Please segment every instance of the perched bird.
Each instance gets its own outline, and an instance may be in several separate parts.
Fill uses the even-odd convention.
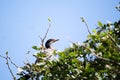
[[[56,60],[57,59],[55,55],[52,53],[57,50],[51,46],[51,45],[57,41],[59,41],[59,39],[48,39],[45,44],[45,48],[42,53],[45,53],[46,55],[47,56],[42,59],[47,60],[51,60],[49,61]],[[37,61],[36,59],[35,64],[38,63],[39,63],[40,58],[37,57]],[[38,54],[34,55],[35,56]]]
[[[57,41],[59,41],[59,39],[48,39],[45,44],[45,46],[48,50],[48,48],[51,49],[51,47],[52,49],[51,44]]]
[[[56,49],[51,46],[51,45],[57,41],[59,41],[59,39],[48,39],[45,44],[46,49],[45,50],[45,54],[47,55],[46,59],[50,61],[57,60],[59,58],[57,57],[53,54],[56,50]]]
[[[48,39],[45,44],[45,51],[42,53],[45,53],[47,56],[41,59],[46,60],[53,61],[53,60],[57,60],[57,58],[54,54],[53,56],[53,52],[56,50],[52,48],[51,44],[57,41],[59,41],[59,39]],[[18,80],[28,80],[33,76],[31,74],[33,73],[29,73],[27,74],[26,74],[19,78]],[[44,65],[44,61],[43,63],[39,61],[40,59],[41,58],[36,57],[37,59],[35,62],[36,65]],[[37,55],[33,55],[35,56]]]

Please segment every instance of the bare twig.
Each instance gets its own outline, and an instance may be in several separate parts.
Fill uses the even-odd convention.
[[[46,38],[48,33],[51,26],[51,23],[49,23],[49,26],[43,39],[43,43],[45,39]]]
[[[44,37],[43,38],[39,36],[41,40],[41,46],[45,46],[43,45],[48,33],[51,26],[50,19],[47,21],[49,21],[49,25],[46,32]]]
[[[6,63],[9,70],[13,78],[13,80],[17,80],[16,79],[13,73],[11,68],[10,67],[8,58],[9,58],[7,54],[6,56],[6,60],[7,62]]]
[[[1,55],[0,56],[2,58],[6,60],[6,64],[13,78],[13,80],[17,80],[16,79],[13,73],[11,68],[10,67],[9,60],[11,63],[12,64],[16,67],[18,68],[18,66],[13,62],[12,61],[10,57],[8,56],[8,52],[6,52],[6,57],[5,57]]]
[[[90,35],[91,35],[91,32],[90,31],[87,23],[83,17],[81,17],[82,22],[84,22]]]
[[[29,50],[26,54],[26,59],[27,63],[30,63],[28,59],[28,55],[30,52]]]
[[[11,63],[12,64],[17,68],[19,67],[12,61],[10,57],[8,57],[8,58]]]
[[[0,55],[1,58],[8,59],[11,63],[12,64],[17,68],[19,67],[11,60],[11,59],[7,54],[5,58],[4,56]]]
[[[1,55],[0,56],[0,57],[5,59],[7,58]]]

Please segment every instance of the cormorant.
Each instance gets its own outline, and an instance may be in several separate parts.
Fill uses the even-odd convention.
[[[45,44],[45,49],[46,47],[45,51],[46,55],[47,55],[46,60],[51,60],[49,61],[56,60],[57,57],[52,54],[54,50],[53,48],[52,50],[51,44],[57,41],[59,41],[59,39],[48,39]],[[19,80],[21,80],[23,78],[26,80],[28,80],[31,76],[30,72],[29,74],[26,74],[18,79]],[[39,65],[39,58],[37,58],[37,61],[36,59],[35,64],[37,64],[38,63]]]
[[[43,52],[44,53],[47,55],[46,58],[43,59],[52,60],[55,58],[56,58],[54,54],[53,56],[53,52],[56,51],[55,49],[51,47],[51,44],[57,41],[59,41],[59,39],[48,39],[45,44],[45,48]],[[39,63],[39,57],[35,62],[36,63],[34,64]],[[35,54],[34,56],[36,56]]]
[[[47,55],[45,59],[51,61],[55,60],[54,61],[58,60],[58,57],[52,53],[55,51],[56,51],[56,49],[52,47],[51,48],[51,44],[57,41],[59,41],[59,39],[48,39],[45,44],[46,49],[45,50],[45,54]]]
[[[48,39],[45,44],[45,46],[47,49],[51,48],[49,49],[53,48],[51,46],[51,44],[57,41],[59,41],[59,39]]]

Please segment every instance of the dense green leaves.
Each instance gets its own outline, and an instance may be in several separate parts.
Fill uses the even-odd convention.
[[[35,63],[30,64],[26,64],[23,68],[24,69],[24,73],[20,73],[22,74],[20,78],[20,80],[29,80],[27,79],[25,79],[25,74],[29,75],[29,79],[30,80],[40,80],[38,79],[45,80],[118,80],[120,75],[120,35],[120,21],[116,22],[112,24],[104,24],[99,21],[98,24],[99,27],[97,29],[93,30],[93,34],[88,35],[88,39],[81,44],[77,43],[72,43],[72,46],[71,46],[67,48],[63,51],[53,51],[53,53],[52,54],[48,52],[49,53],[43,53],[45,52],[41,50],[43,49],[36,46],[31,47],[39,52],[34,55],[38,61]],[[51,58],[56,57],[58,58],[55,60]]]

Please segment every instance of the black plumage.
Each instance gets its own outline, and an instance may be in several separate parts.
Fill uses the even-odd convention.
[[[60,39],[48,39],[45,44],[46,49],[47,48],[51,48],[51,44],[59,40]]]

